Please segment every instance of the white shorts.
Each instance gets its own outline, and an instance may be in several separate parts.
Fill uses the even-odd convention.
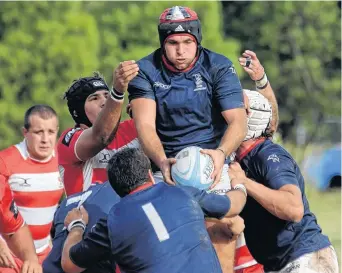
[[[284,267],[278,271],[268,271],[265,273],[339,273],[337,256],[335,251],[333,247],[330,246],[323,249],[310,253],[304,255],[291,262]]]

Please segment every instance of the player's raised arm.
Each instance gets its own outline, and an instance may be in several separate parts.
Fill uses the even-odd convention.
[[[79,137],[75,146],[75,153],[80,160],[84,161],[94,156],[109,144],[113,139],[116,133],[120,119],[122,107],[124,99],[124,93],[126,92],[129,81],[136,76],[139,69],[137,65],[134,61],[126,61],[121,63],[113,72],[113,89],[109,88],[102,78],[98,76],[81,79],[77,81],[70,87],[65,96],[68,101],[69,110],[76,123],[86,128]]]
[[[266,132],[272,136],[276,131],[279,123],[278,104],[274,92],[268,79],[263,67],[258,58],[255,52],[249,50],[245,50],[241,57],[239,59],[239,63],[248,74],[253,81],[255,81],[257,91],[267,98],[270,103],[272,107],[272,119],[269,127]]]

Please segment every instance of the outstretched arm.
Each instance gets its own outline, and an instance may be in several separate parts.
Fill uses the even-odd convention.
[[[275,133],[278,127],[279,120],[278,107],[277,101],[273,90],[264,70],[264,68],[257,57],[256,53],[250,50],[245,50],[241,57],[239,59],[239,63],[248,74],[253,81],[255,81],[257,90],[264,96],[268,99],[272,107],[272,119],[268,131],[269,134],[272,135]],[[250,58],[251,63],[247,68],[246,63],[246,58]]]
[[[75,152],[78,158],[84,161],[94,156],[108,145],[113,139],[117,131],[120,120],[123,102],[124,101],[123,96],[127,89],[129,81],[133,79],[137,74],[139,69],[135,61],[124,61],[114,70],[113,77],[113,87],[120,96],[119,100],[114,96],[110,95],[98,116],[92,127],[85,130],[83,132],[78,139],[75,148]]]

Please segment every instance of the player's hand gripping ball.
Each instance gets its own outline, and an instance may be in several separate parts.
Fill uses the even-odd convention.
[[[186,186],[190,186],[195,187],[201,190],[208,190],[214,181],[211,176],[214,170],[214,166],[212,158],[208,155],[200,152],[202,149],[196,146],[192,146],[184,149],[179,152],[176,156],[176,163],[172,165],[171,172],[172,178],[175,183],[181,185]]]

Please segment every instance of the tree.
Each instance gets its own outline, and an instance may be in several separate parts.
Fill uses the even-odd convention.
[[[20,131],[23,124],[24,111],[34,104],[45,103],[53,106],[60,116],[60,127],[64,128],[72,124],[66,105],[61,99],[72,79],[88,73],[98,66],[100,46],[97,28],[97,23],[93,16],[82,10],[82,2],[2,2],[0,10],[1,33],[0,48],[0,110],[0,146],[4,147],[17,142],[22,138]]]
[[[243,49],[250,49],[256,51],[264,66],[276,92],[280,109],[280,129],[283,137],[293,140],[295,135],[295,125],[302,123],[313,138],[316,132],[316,125],[333,116],[340,117],[341,63],[340,53],[341,43],[341,34],[340,21],[341,11],[336,2],[302,2],[284,1],[282,2],[224,2],[224,17],[226,34],[240,40]],[[247,79],[243,81],[245,86],[251,85]]]
[[[20,130],[23,124],[23,118],[25,110],[35,103],[46,103],[55,108],[60,118],[60,127],[61,131],[68,127],[73,126],[73,122],[68,112],[66,102],[62,100],[63,94],[71,83],[73,79],[91,75],[93,71],[99,71],[104,74],[108,84],[111,85],[113,69],[118,65],[120,61],[132,59],[138,60],[157,49],[159,45],[157,26],[160,13],[166,8],[181,3],[153,2],[47,2],[0,2],[0,83],[0,149],[17,142],[22,138]],[[223,32],[221,19],[220,2],[183,2],[180,4],[189,6],[198,12],[202,22],[204,39],[203,44],[214,50],[224,54],[236,61],[238,56],[239,43],[232,39],[223,39]],[[127,114],[123,113],[123,119],[127,118]]]

